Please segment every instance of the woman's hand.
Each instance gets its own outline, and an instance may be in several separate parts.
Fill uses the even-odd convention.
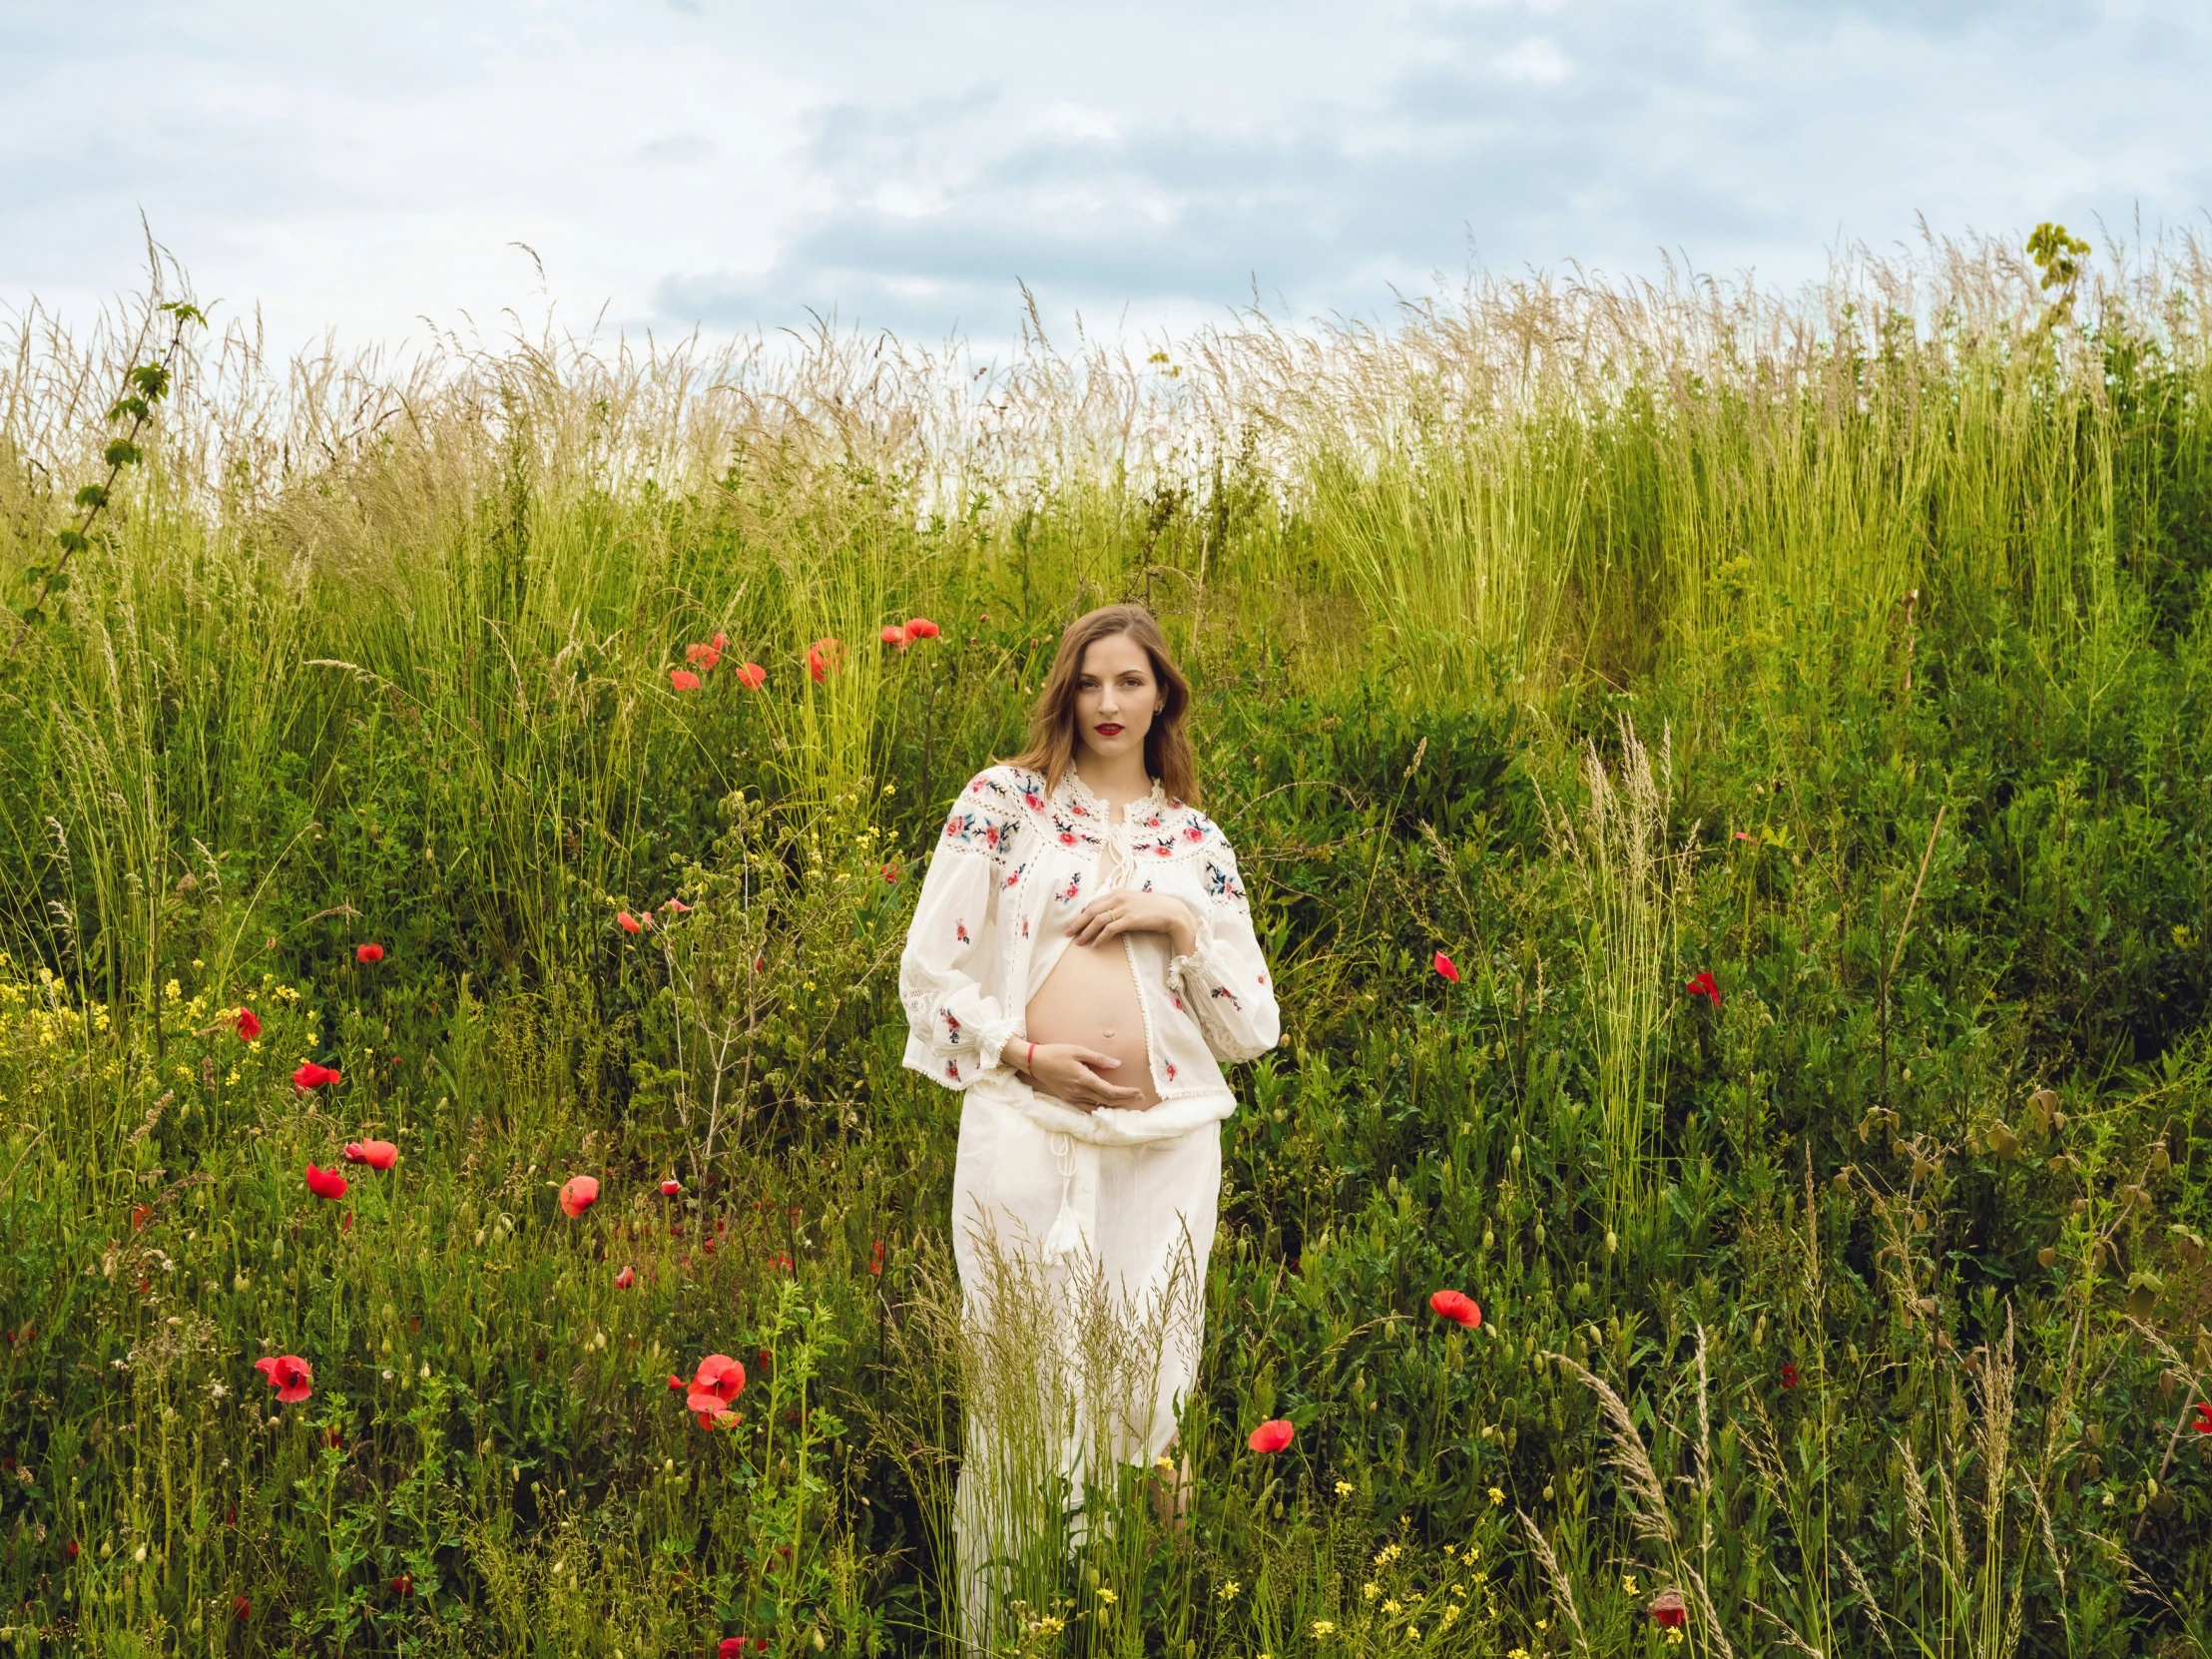
[[[1116,1058],[1074,1043],[1037,1043],[1032,1050],[1019,1038],[1008,1045],[1009,1060],[1019,1060],[1037,1089],[1079,1109],[1092,1110],[1102,1106],[1125,1107],[1142,1101],[1142,1090],[1113,1084],[1098,1073],[1116,1070],[1122,1063]]]
[[[1125,931],[1161,931],[1170,934],[1172,954],[1189,955],[1196,947],[1198,914],[1188,901],[1170,894],[1118,887],[1098,894],[1079,912],[1069,930],[1072,943],[1097,946]]]

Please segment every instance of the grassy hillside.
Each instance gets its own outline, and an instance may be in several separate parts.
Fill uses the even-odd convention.
[[[1284,1000],[1284,1046],[1238,1076],[1192,1447],[1200,1497],[1180,1529],[1127,1488],[1080,1548],[1031,1551],[1001,1648],[1026,1654],[2202,1654],[2212,1650],[2212,266],[2189,244],[2086,270],[1978,244],[1844,268],[1813,293],[1486,282],[1374,327],[1291,332],[1256,317],[1130,359],[1029,348],[997,365],[858,338],[644,354],[543,337],[382,359],[269,361],[248,333],[144,302],[74,337],[43,315],[13,324],[0,370],[0,599],[36,614],[0,650],[0,1619],[18,1652],[372,1654],[950,1653],[945,1526],[963,1369],[945,1244],[957,1100],[900,1068],[894,966],[915,881],[959,784],[1016,740],[1060,625],[1097,602],[1136,597],[1160,614],[1194,679],[1205,803],[1235,840]],[[711,1432],[669,1386],[711,1353],[742,1360],[749,1382]],[[288,1403],[255,1363],[283,1356],[313,1375]],[[1429,1311],[1440,1288],[1481,1304],[1477,1330]],[[896,646],[878,631],[920,615],[942,632]]]

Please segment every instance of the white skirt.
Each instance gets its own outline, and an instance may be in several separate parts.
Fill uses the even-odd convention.
[[[967,1333],[963,1385],[963,1456],[954,1516],[969,1642],[986,1642],[992,1607],[1017,1598],[1060,1546],[1052,1537],[1063,1520],[1081,1537],[1083,1482],[1113,1477],[1104,1464],[1145,1464],[1164,1454],[1176,1438],[1177,1414],[1196,1386],[1207,1265],[1217,1221],[1221,1168],[1219,1124],[1235,1101],[1176,1100],[1144,1112],[1109,1110],[1084,1115],[1034,1091],[1017,1073],[980,1078],[964,1092],[953,1192],[953,1243]]]

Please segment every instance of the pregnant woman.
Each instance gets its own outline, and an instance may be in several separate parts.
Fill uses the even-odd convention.
[[[1175,1469],[1176,1411],[1195,1386],[1206,1263],[1214,1232],[1220,1175],[1219,1123],[1236,1109],[1221,1063],[1252,1059],[1278,1040],[1278,1010],[1233,851],[1218,826],[1198,810],[1195,765],[1184,727],[1190,693],[1151,614],[1134,605],[1092,610],[1066,631],[1036,708],[1026,751],[971,778],[952,808],[933,851],[901,962],[901,992],[910,1027],[903,1062],[963,1095],[953,1194],[955,1256],[974,1353],[1009,1366],[1036,1352],[1058,1367],[1067,1410],[1019,1411],[1026,1386],[970,1372],[956,1526],[970,1641],[1019,1584],[985,1584],[985,1565],[1021,1552],[1004,1521],[1048,1471],[1080,1488],[1089,1454]],[[1057,1440],[1045,1471],[1006,1442],[1019,1415],[1077,1419]],[[1178,1498],[1187,1490],[1187,1462],[1174,1479]]]

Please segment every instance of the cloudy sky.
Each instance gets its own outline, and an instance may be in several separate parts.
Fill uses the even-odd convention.
[[[2087,233],[2212,227],[2212,5],[2192,0],[1218,0],[1055,6],[983,0],[382,0],[370,7],[232,0],[0,0],[0,316],[37,297],[75,318],[142,280],[141,217],[232,315],[259,308],[276,343],[396,341],[467,317],[496,330],[503,306],[660,334],[803,324],[811,310],[924,337],[1004,338],[1026,281],[1059,327],[1075,314],[1104,333],[1189,325],[1254,299],[1290,316],[1385,311],[1393,293],[1446,287],[1473,266],[1653,273],[1667,255],[1700,271],[1790,284],[1818,274],[1846,241],[1892,250],[1933,228],[2017,235],[2047,216]]]

